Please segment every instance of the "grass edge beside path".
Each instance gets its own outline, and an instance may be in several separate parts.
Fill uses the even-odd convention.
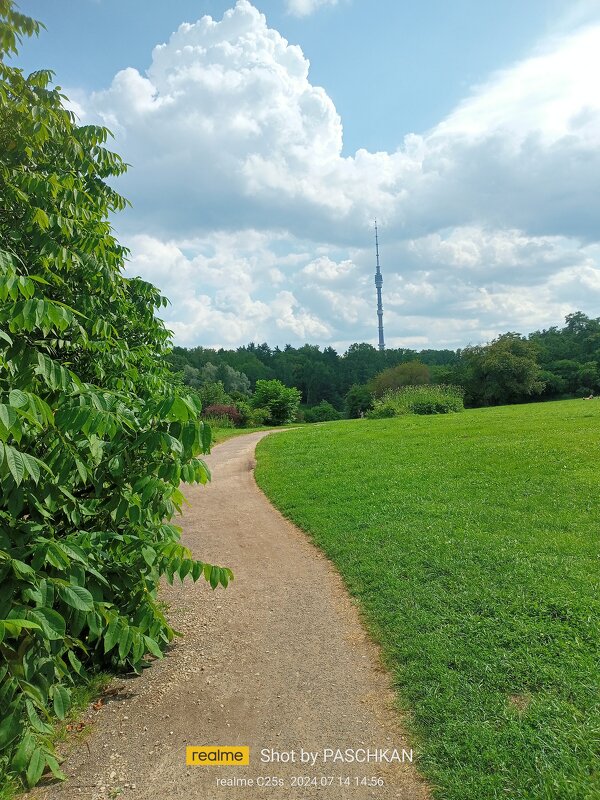
[[[211,428],[212,438],[211,448],[232,438],[264,431],[273,432],[289,430],[299,427],[305,426],[305,424],[297,422],[279,426],[264,426],[248,428]]]
[[[598,599],[598,535],[597,466],[600,461],[600,406],[579,400],[473,410],[450,416],[336,423],[305,429],[287,437],[267,437],[258,444],[257,482],[278,508],[311,536],[337,567],[351,593],[359,599],[370,629],[381,646],[423,752],[416,765],[437,789],[436,796],[445,800],[595,800],[600,799],[598,673],[600,605]]]

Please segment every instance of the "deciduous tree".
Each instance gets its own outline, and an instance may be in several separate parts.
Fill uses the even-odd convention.
[[[122,273],[127,252],[112,235],[109,216],[127,203],[107,182],[125,171],[123,160],[104,146],[110,133],[100,126],[77,126],[48,70],[27,76],[5,60],[16,52],[21,36],[35,34],[40,24],[17,12],[11,0],[0,1],[0,383],[0,774],[18,773],[29,787],[35,784],[48,766],[59,777],[59,765],[48,743],[50,710],[61,719],[68,711],[73,683],[86,680],[97,666],[140,671],[149,654],[157,658],[174,635],[156,598],[159,577],[205,577],[213,586],[230,581],[230,571],[196,561],[179,541],[179,529],[170,522],[183,503],[180,481],[205,483],[209,472],[200,457],[209,447],[210,431],[199,422],[200,403],[174,385],[165,361],[170,335],[154,312],[166,302],[155,287],[138,278],[126,279]]]
[[[369,384],[372,391],[375,396],[379,397],[383,395],[385,391],[398,389],[406,386],[427,384],[431,381],[429,368],[424,364],[418,361],[414,360],[387,369],[375,376]]]
[[[468,348],[463,351],[463,358],[467,367],[465,383],[470,402],[477,404],[501,404],[522,402],[538,395],[543,391],[544,387],[540,368],[536,360],[536,350],[534,345],[517,333],[509,332],[499,337],[488,345]]]

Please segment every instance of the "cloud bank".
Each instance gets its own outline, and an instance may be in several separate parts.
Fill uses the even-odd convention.
[[[102,119],[117,135],[116,147],[134,167],[120,187],[135,206],[118,225],[134,253],[130,270],[157,282],[172,300],[169,321],[179,343],[234,346],[254,338],[280,344],[310,341],[342,347],[355,340],[375,341],[372,222],[376,215],[381,226],[386,338],[390,345],[454,346],[485,340],[506,329],[528,330],[555,323],[575,307],[600,314],[599,239],[600,99],[595,80],[600,71],[600,25],[594,23],[546,42],[528,58],[492,76],[431,130],[404,136],[395,152],[358,151],[352,156],[342,156],[343,123],[325,89],[311,84],[308,61],[299,46],[287,42],[247,0],[241,0],[218,21],[208,17],[181,25],[166,43],[155,47],[146,75],[130,67],[116,74],[110,86],[82,102],[86,114]],[[288,5],[297,13],[310,13],[318,3],[296,0]]]

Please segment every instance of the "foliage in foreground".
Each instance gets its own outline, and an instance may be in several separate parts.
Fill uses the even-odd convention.
[[[174,634],[156,601],[159,576],[206,578],[213,587],[232,578],[230,571],[194,560],[179,542],[179,529],[168,521],[181,509],[180,480],[205,483],[209,472],[199,456],[210,447],[210,430],[198,421],[201,407],[195,398],[177,390],[164,363],[170,336],[153,312],[165,302],[151,284],[121,276],[126,252],[113,237],[107,217],[126,203],[105,181],[126,169],[120,158],[103,147],[109,132],[100,127],[77,127],[46,71],[27,77],[3,61],[0,65],[0,764],[0,776],[19,775],[27,786],[34,786],[48,767],[58,777],[62,775],[50,743],[52,717],[64,718],[70,706],[72,687],[100,667],[140,671],[149,654],[158,658]],[[20,36],[35,33],[39,24],[15,12],[12,2],[0,0],[0,45],[3,57],[15,51]]]
[[[366,416],[371,419],[389,418],[409,414],[426,415],[451,413],[465,410],[463,401],[464,393],[461,387],[450,385],[419,385],[417,386],[407,386],[401,389],[386,391],[381,399],[374,398],[372,408],[368,410]]]
[[[591,800],[600,796],[600,775],[598,768],[600,621],[597,532],[600,527],[600,507],[597,501],[598,432],[600,428],[600,402],[571,401],[475,410],[427,419],[413,416],[361,423],[342,422],[316,430],[311,426],[260,442],[256,479],[281,511],[310,533],[335,564],[360,602],[393,670],[402,708],[416,736],[418,766],[438,789],[433,794],[443,800]]]

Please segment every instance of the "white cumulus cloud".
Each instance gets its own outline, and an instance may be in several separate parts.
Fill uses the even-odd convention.
[[[311,83],[308,61],[298,45],[289,43],[248,0],[239,0],[219,21],[208,16],[180,26],[165,43],[155,46],[147,73],[130,68],[118,72],[108,88],[76,101],[87,118],[99,118],[115,131],[118,149],[133,167],[119,185],[135,206],[118,223],[134,254],[132,269],[155,281],[172,299],[169,323],[182,343],[239,344],[249,340],[345,342],[374,338],[372,219],[380,218],[386,331],[390,343],[410,340],[457,346],[509,328],[527,330],[539,324],[559,322],[561,315],[583,303],[592,313],[600,301],[597,221],[600,216],[600,97],[596,77],[600,72],[600,25],[593,22],[562,36],[555,33],[522,61],[491,76],[430,131],[406,134],[394,152],[359,151],[344,157],[342,121],[325,89]],[[289,8],[299,14],[316,9],[317,2],[295,0]]]

